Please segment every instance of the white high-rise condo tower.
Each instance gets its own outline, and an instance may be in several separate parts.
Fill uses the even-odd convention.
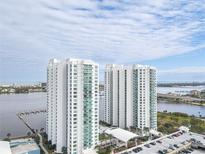
[[[99,125],[99,84],[99,65],[90,60],[69,59],[61,61],[55,59],[49,60],[47,71],[47,128],[48,140],[51,140],[52,144],[56,144],[56,152],[61,152],[67,150],[67,154],[82,154],[83,150],[90,149],[94,148],[98,143]]]
[[[105,69],[105,101],[103,109],[105,109],[103,113],[105,114],[100,117],[104,117],[104,121],[114,126],[117,126],[123,128],[137,127],[143,130],[144,128],[157,129],[157,96],[156,69],[153,67],[142,65],[125,66],[121,65],[107,65]]]

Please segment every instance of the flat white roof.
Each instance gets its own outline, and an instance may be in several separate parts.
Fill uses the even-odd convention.
[[[108,129],[104,132],[107,134],[111,135],[121,141],[122,141],[126,143],[127,142],[131,139],[138,137],[139,136],[129,131],[127,131],[123,129],[119,128],[114,128],[116,129]]]
[[[5,141],[0,141],[0,154],[11,154],[11,151],[9,142]]]

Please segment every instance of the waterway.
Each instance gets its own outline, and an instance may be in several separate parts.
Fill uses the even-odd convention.
[[[162,102],[158,102],[158,111],[161,111],[162,112],[166,110],[166,111],[171,112],[181,112],[185,113],[189,115],[193,115],[198,117],[200,115],[204,117],[205,117],[205,106],[200,106],[188,104],[178,104],[172,103]]]
[[[6,137],[7,133],[10,133],[12,137],[21,136],[26,135],[29,130],[25,126],[17,117],[16,114],[20,112],[35,110],[42,109],[46,109],[46,93],[30,93],[28,94],[16,94],[4,95],[0,95],[0,138],[2,138]],[[169,112],[182,112],[191,115],[199,116],[199,111],[202,116],[205,116],[205,107],[198,106],[186,104],[175,104],[171,103],[159,102],[158,105],[158,111],[162,111],[166,110]],[[37,129],[45,128],[46,122],[46,116],[45,112],[37,115],[30,115],[26,118],[28,122],[29,120],[32,127],[32,128]]]
[[[7,133],[10,133],[12,138],[13,137],[26,135],[29,131],[27,127],[20,121],[16,115],[16,114],[20,112],[27,111],[42,109],[46,109],[46,93],[30,93],[28,94],[18,94],[0,95],[0,138],[2,138],[6,137]],[[37,115],[30,115],[25,118],[29,121],[32,121],[32,128],[38,129],[45,128],[46,122],[46,116],[45,112]]]

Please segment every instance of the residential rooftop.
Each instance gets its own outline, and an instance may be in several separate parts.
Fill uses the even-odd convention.
[[[111,135],[115,138],[121,141],[126,143],[130,140],[138,137],[138,135],[136,135],[136,134],[126,130],[119,128],[114,128],[112,129],[108,129],[104,132],[107,134]]]

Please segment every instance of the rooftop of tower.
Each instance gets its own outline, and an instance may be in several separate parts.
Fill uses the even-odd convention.
[[[97,63],[92,60],[87,59],[83,59],[69,58],[61,60],[60,60],[53,58],[54,59],[50,59],[48,65],[51,66],[54,64],[62,63],[65,62],[70,63],[68,62],[79,64],[91,64],[98,65],[98,63]]]
[[[111,69],[114,68],[121,69],[125,68],[123,69],[133,68],[146,69],[146,68],[151,69],[155,69],[156,71],[156,68],[152,66],[148,65],[135,64],[129,65],[114,64],[107,64],[106,67],[106,69]]]

